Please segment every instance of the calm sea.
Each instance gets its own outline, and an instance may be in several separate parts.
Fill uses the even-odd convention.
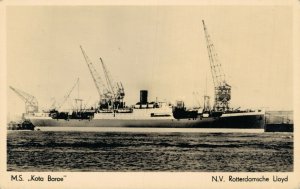
[[[251,130],[246,132],[237,130],[233,131],[225,132],[221,130],[201,130],[190,132],[186,130],[159,130],[161,131],[139,130],[127,132],[122,130],[106,131],[105,129],[100,132],[96,130],[83,131],[79,130],[67,131],[63,130],[57,131],[8,131],[7,144],[7,171],[80,171],[94,172],[105,171],[183,171],[212,172],[216,171],[221,172],[293,172],[293,133],[266,133],[259,131]]]

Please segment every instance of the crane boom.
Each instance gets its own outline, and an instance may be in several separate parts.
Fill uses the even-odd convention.
[[[107,87],[104,84],[102,79],[96,69],[94,65],[86,54],[81,45],[80,47],[83,55],[87,64],[92,77],[100,98],[99,103],[99,107],[97,108],[101,109],[122,108],[124,104],[123,100],[124,96],[124,89],[122,89],[122,93],[121,94],[119,90],[117,91],[115,90],[115,86],[111,78],[110,74],[103,61],[101,57],[100,59],[101,63],[105,76]]]
[[[33,113],[38,112],[38,102],[36,98],[34,96],[27,93],[19,89],[14,88],[11,86],[10,85],[10,89],[16,93],[25,103],[25,112],[28,113]]]
[[[227,84],[223,70],[221,64],[218,60],[218,56],[216,52],[215,53],[215,48],[210,38],[210,36],[207,31],[206,24],[205,26],[204,20],[202,20],[207,46],[208,54],[213,81],[215,90],[215,95],[214,110],[217,111],[227,111],[229,108],[229,102],[231,98],[231,86]]]
[[[100,59],[101,63],[105,76],[109,92],[112,96],[110,96],[110,99],[113,105],[113,108],[122,108],[124,107],[124,103],[123,101],[125,94],[123,86],[121,82],[120,83],[114,83],[114,81],[113,81],[109,71],[106,66],[101,57]]]
[[[109,91],[113,96],[115,98],[116,95],[113,82],[110,74],[108,70],[101,57],[100,56],[100,60],[105,76],[105,77]]]
[[[213,77],[213,81],[215,86],[219,86],[222,85],[223,82],[225,82],[225,75],[222,69],[221,65],[218,60],[218,56],[216,52],[215,53],[215,48],[213,43],[212,42],[210,38],[210,36],[207,31],[206,24],[205,26],[204,20],[202,20],[203,26],[204,29],[207,46],[208,54],[210,62],[211,72]]]
[[[104,93],[105,87],[103,83],[102,79],[96,69],[91,61],[87,55],[82,47],[81,45],[80,47],[85,60],[90,72],[95,85],[99,96],[100,101],[103,97],[104,99]]]

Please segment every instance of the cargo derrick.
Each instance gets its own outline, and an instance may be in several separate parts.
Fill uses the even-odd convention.
[[[124,98],[125,94],[123,86],[121,82],[119,83],[121,84],[117,83],[115,84],[112,79],[111,75],[101,57],[100,59],[101,63],[104,73],[110,96],[113,105],[113,109],[115,109],[124,108],[125,106],[123,99],[124,101]]]
[[[38,112],[38,103],[37,99],[33,96],[21,90],[17,89],[14,88],[10,86],[10,89],[14,91],[25,103],[25,112],[28,113],[34,113]]]
[[[62,101],[62,102],[55,106],[53,105],[55,104],[52,105],[50,110],[49,112],[51,117],[57,119],[69,119],[69,114],[70,113],[61,111],[61,108],[69,98],[72,92],[74,91],[75,87],[79,85],[79,79],[78,77],[75,83],[72,87],[67,93],[64,97]],[[80,99],[75,99],[76,101]]]
[[[229,104],[231,97],[231,86],[227,84],[226,80],[225,79],[225,75],[222,69],[221,63],[218,61],[218,57],[216,52],[215,51],[214,46],[207,31],[206,24],[205,26],[204,20],[202,20],[205,36],[207,44],[208,55],[209,57],[211,71],[214,85],[214,95],[215,97],[214,102],[213,111],[218,112],[225,112],[229,110]]]
[[[78,77],[75,83],[72,87],[64,97],[63,101],[57,106],[58,107],[54,109],[58,109],[59,110],[65,103],[69,98],[71,94],[77,85],[79,85],[79,79]]]
[[[108,89],[105,86],[101,77],[97,71],[94,65],[89,58],[83,49],[81,45],[80,47],[86,63],[88,67],[93,80],[97,90],[99,97],[99,107],[96,108],[99,109],[108,109],[112,107],[112,96]]]

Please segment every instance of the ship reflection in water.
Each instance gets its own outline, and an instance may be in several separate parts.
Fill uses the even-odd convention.
[[[87,171],[91,172],[104,171],[166,171],[229,172],[289,172],[293,171],[293,133],[266,133],[259,130],[253,130],[247,133],[241,132],[223,132],[219,129],[214,132],[205,132],[206,129],[200,129],[202,132],[181,132],[175,129],[166,129],[160,128],[158,132],[147,132],[146,128],[133,132],[113,131],[113,132],[75,131],[9,131],[7,141],[7,171]]]

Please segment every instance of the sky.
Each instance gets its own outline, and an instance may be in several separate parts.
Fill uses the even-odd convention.
[[[173,103],[177,100],[184,100],[188,106],[197,105],[198,102],[203,103],[203,96],[205,92],[213,97],[213,86],[202,22],[204,20],[225,73],[227,82],[232,86],[232,95],[231,106],[245,108],[259,108],[263,107],[275,110],[293,110],[293,64],[292,53],[293,41],[292,8],[287,6],[9,6],[6,11],[7,73],[7,85],[20,89],[35,96],[39,100],[40,109],[48,109],[52,103],[53,99],[60,102],[75,83],[76,79],[80,77],[79,92],[80,96],[88,106],[95,104],[98,98],[97,91],[79,47],[81,44],[89,57],[96,66],[100,68],[99,57],[103,59],[114,81],[121,81],[125,89],[125,100],[128,105],[135,104],[139,99],[139,90],[149,90],[149,100],[169,101]],[[24,103],[15,93],[8,89],[8,114],[13,115],[24,111]],[[75,92],[70,95],[70,100],[79,95]]]

